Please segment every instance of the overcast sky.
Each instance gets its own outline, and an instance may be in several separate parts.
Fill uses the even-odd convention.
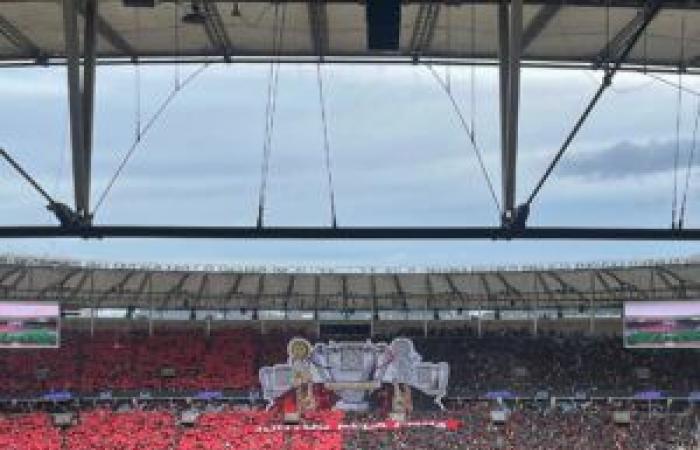
[[[331,153],[339,225],[496,225],[499,218],[472,150],[450,102],[424,66],[385,67],[344,65],[323,67]],[[254,225],[256,219],[269,65],[210,66],[180,92],[143,140],[97,214],[96,224]],[[591,116],[570,150],[533,205],[530,225],[670,226],[676,143],[677,91],[644,75],[621,74]],[[335,266],[478,266],[680,257],[699,255],[698,244],[663,243],[531,242],[355,242],[120,240],[0,240],[0,253],[61,257],[103,261]],[[265,220],[268,225],[329,225],[328,200],[315,66],[283,65],[280,72]],[[66,74],[60,68],[0,70],[0,143],[58,199],[72,204],[71,165],[67,134]],[[598,85],[601,74],[581,71],[525,70],[522,82],[518,198],[524,200]],[[98,79],[92,196],[94,204],[134,139],[136,124],[135,68],[99,68]],[[491,69],[451,68],[450,85],[469,122],[474,114],[476,136],[495,186],[500,193],[500,174],[496,72]],[[41,199],[5,164],[0,162],[0,225],[55,223]],[[177,71],[182,79],[198,67],[142,67],[141,72],[141,122],[145,124],[173,87]],[[687,93],[682,102],[679,190],[683,191],[698,98]],[[695,173],[688,194],[687,227],[700,227],[700,177]],[[700,81],[687,76],[683,83],[700,91]],[[474,100],[470,96],[471,75],[476,85]]]

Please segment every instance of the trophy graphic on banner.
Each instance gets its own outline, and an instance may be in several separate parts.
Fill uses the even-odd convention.
[[[272,406],[277,399],[293,389],[297,391],[297,399],[303,398],[309,404],[313,403],[311,384],[322,384],[326,389],[334,391],[340,398],[334,407],[346,411],[365,411],[369,408],[368,395],[383,384],[402,385],[409,386],[434,397],[436,403],[442,408],[441,400],[446,394],[449,372],[448,363],[431,363],[423,362],[421,356],[416,352],[412,341],[405,338],[394,339],[391,344],[366,342],[340,342],[318,343],[312,346],[306,339],[294,338],[288,343],[288,360],[286,364],[279,364],[261,368],[259,373],[263,398],[268,401],[268,407]]]

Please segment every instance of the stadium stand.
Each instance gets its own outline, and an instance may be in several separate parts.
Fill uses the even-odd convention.
[[[84,331],[71,331],[59,350],[21,349],[0,353],[0,392],[6,395],[33,395],[55,390],[66,390],[88,394],[103,391],[135,391],[194,392],[202,390],[242,391],[258,387],[258,367],[285,360],[286,341],[295,334],[278,332],[264,335],[249,329],[221,329],[208,336],[202,331],[171,331],[151,336],[139,332],[98,330],[93,336]],[[700,390],[700,360],[693,349],[658,350],[626,349],[621,346],[619,337],[556,333],[534,336],[528,331],[488,332],[479,337],[466,328],[437,333],[427,337],[413,337],[418,350],[436,360],[449,362],[451,368],[450,391],[451,395],[477,395],[496,390],[510,390],[526,396],[543,390],[559,396],[570,396],[581,390],[597,396],[628,396],[643,390],[660,390],[681,395]]]
[[[15,417],[0,417],[0,448],[10,450],[60,450],[62,441],[59,430],[54,428],[49,415],[44,413],[34,413]]]
[[[78,426],[71,427],[66,436],[67,448],[79,450],[102,449],[107,450],[133,450],[140,449],[167,450],[172,448],[175,442],[175,422],[173,417],[168,411],[142,411],[114,412],[109,410],[100,409],[81,413]]]
[[[589,300],[582,301],[583,292],[552,291],[547,295],[563,297],[561,305],[548,306],[536,324],[528,319],[530,311],[512,303],[507,292],[493,292],[490,318],[479,323],[467,314],[443,292],[435,302],[443,302],[428,321],[392,318],[381,311],[370,327],[344,330],[342,321],[326,321],[339,326],[324,328],[313,320],[281,319],[282,314],[262,321],[251,313],[247,302],[229,312],[234,318],[207,319],[217,312],[177,309],[179,297],[171,297],[176,317],[148,321],[143,304],[123,317],[63,317],[59,349],[8,349],[0,351],[0,449],[21,450],[153,449],[344,450],[466,449],[556,450],[694,450],[700,443],[700,416],[697,405],[700,392],[700,360],[697,349],[627,349],[622,345],[620,316],[604,316],[620,306],[620,296],[629,297],[633,289],[623,292],[610,285],[610,291],[597,291],[602,313],[594,322],[584,314]],[[313,341],[368,339],[386,343],[397,337],[410,337],[425,361],[446,361],[450,368],[446,411],[439,411],[430,398],[414,393],[410,420],[457,420],[463,425],[455,431],[428,426],[387,431],[362,429],[357,425],[384,422],[392,408],[392,386],[386,385],[371,397],[372,414],[340,413],[330,409],[338,397],[320,383],[314,387],[316,411],[305,411],[302,424],[346,424],[342,430],[313,431],[283,428],[285,408],[266,410],[259,396],[259,368],[286,361],[288,340],[299,335]],[[259,300],[270,314],[277,289],[308,289],[313,280],[250,275],[227,277],[235,282],[220,289],[253,298],[262,284],[275,287]],[[672,284],[672,276],[643,295],[696,296],[693,268],[673,267],[684,292]],[[128,285],[135,293],[146,277],[135,271],[133,276],[118,274],[100,295],[112,302],[104,308],[118,308],[120,292]],[[181,285],[183,297],[196,295],[194,289],[205,284],[203,276],[179,273],[168,277],[160,292],[174,292]],[[387,279],[374,279],[383,292],[378,304],[396,297],[391,289],[419,289],[422,276]],[[432,283],[453,281],[467,295],[479,295],[473,274],[430,275]],[[620,269],[615,276],[643,285],[648,279],[641,274],[661,276],[657,269]],[[559,278],[570,287],[590,275],[564,271],[547,277],[551,286]],[[523,291],[530,283],[529,275],[515,272],[504,275],[505,284]],[[23,292],[18,270],[0,283],[8,295]],[[70,412],[76,421],[62,427],[53,424],[51,413]],[[318,278],[320,291],[332,296],[333,290]],[[492,411],[503,413],[503,424],[493,420]],[[348,286],[361,284],[359,276],[346,279]],[[615,423],[617,414],[629,418],[629,423]],[[489,273],[491,287],[500,278]],[[407,308],[423,308],[419,303],[407,303]],[[73,293],[79,286],[65,285]]]
[[[632,408],[630,425],[624,426],[616,425],[611,418],[614,411],[623,405],[601,402],[588,402],[577,405],[565,404],[557,408],[546,408],[532,403],[513,405],[506,424],[498,425],[491,421],[490,412],[496,405],[492,402],[466,402],[447,412],[421,412],[416,414],[416,419],[439,419],[448,416],[461,419],[462,427],[452,431],[426,427],[389,432],[360,430],[292,432],[256,432],[255,427],[275,424],[280,419],[273,413],[262,411],[227,410],[201,413],[192,427],[177,426],[173,410],[144,411],[139,409],[120,412],[102,409],[83,411],[78,425],[64,430],[53,428],[48,415],[40,412],[0,420],[0,443],[3,449],[21,450],[99,449],[110,450],[114,449],[245,450],[379,450],[410,449],[427,450],[558,449],[587,450],[693,450],[698,444],[698,414],[689,409],[671,414]],[[325,415],[306,418],[312,423],[327,423],[331,421],[370,421],[379,418],[371,415],[343,417],[329,411]]]

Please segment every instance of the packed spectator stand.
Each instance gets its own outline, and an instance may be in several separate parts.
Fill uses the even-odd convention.
[[[257,388],[257,367],[285,360],[286,343],[297,331],[262,333],[249,328],[231,328],[211,331],[171,330],[154,333],[118,330],[64,330],[60,350],[16,350],[0,352],[0,383],[5,410],[0,423],[0,448],[23,450],[84,449],[292,449],[296,450],[387,449],[617,449],[696,449],[700,432],[697,407],[688,394],[700,390],[700,359],[696,350],[625,350],[618,336],[590,336],[578,333],[546,333],[534,336],[528,331],[490,331],[478,336],[470,329],[437,330],[429,336],[412,336],[419,352],[437,361],[447,361],[451,366],[448,410],[423,409],[419,400],[412,417],[460,419],[462,426],[456,431],[428,428],[373,432],[359,430],[257,433],[254,427],[281,423],[280,411],[267,411],[256,402],[182,401],[202,390],[233,392],[241,395]],[[29,399],[50,391],[69,391],[75,395],[70,402],[14,402],[10,399]],[[326,410],[306,419],[313,423],[334,420],[361,422],[379,419],[373,416],[337,416],[337,412]],[[130,393],[152,392],[153,400],[93,400],[102,391]],[[76,417],[71,427],[55,427],[50,412],[69,411]],[[652,401],[633,399],[636,391],[662,391],[665,398]],[[615,410],[631,410],[630,424],[617,425],[612,417]],[[179,422],[184,409],[196,410],[196,421],[188,426]],[[496,409],[508,411],[507,422],[495,424],[490,413]],[[483,398],[492,391],[513,393],[514,398]],[[374,336],[373,341],[387,340],[394,336]],[[545,390],[548,399],[535,398]],[[624,397],[628,400],[611,400],[606,397]]]
[[[153,334],[108,330],[95,331],[94,336],[86,331],[64,330],[60,349],[20,349],[0,352],[0,395],[17,397],[37,395],[48,391],[65,390],[81,394],[94,394],[104,391],[155,391],[183,393],[211,390],[248,391],[257,387],[259,366],[283,362],[286,358],[286,343],[296,332],[260,334],[252,329],[220,329],[208,335],[202,331],[169,331]],[[618,336],[589,336],[579,333],[550,333],[534,336],[528,331],[489,332],[477,337],[470,329],[437,332],[429,337],[412,336],[419,352],[432,360],[449,362],[450,368],[450,395],[477,397],[487,392],[507,390],[529,397],[542,390],[558,396],[573,396],[582,390],[593,396],[630,396],[641,390],[657,390],[679,396],[700,390],[700,360],[697,349],[658,350],[624,349]],[[375,341],[388,340],[390,336],[374,336]]]

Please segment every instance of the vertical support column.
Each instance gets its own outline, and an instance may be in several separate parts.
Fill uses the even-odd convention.
[[[591,271],[591,293],[589,297],[589,334],[592,335],[595,333],[595,311],[594,307],[595,287],[595,276],[593,271]]]
[[[505,0],[500,0],[498,7],[498,43],[499,65],[499,96],[500,118],[501,152],[502,176],[502,194],[504,202],[503,207],[504,211],[508,209],[506,198],[506,175],[507,171],[506,162],[507,161],[506,154],[508,147],[508,110],[509,104],[508,99],[509,73],[510,65],[508,64],[510,47],[509,44],[510,39],[509,8]]]
[[[520,80],[520,70],[521,48],[523,25],[523,0],[511,0],[508,66],[508,99],[509,103],[508,108],[509,117],[507,122],[508,128],[506,163],[508,174],[504,203],[508,204],[508,210],[512,210],[515,205],[517,170],[517,159],[519,112]]]
[[[83,218],[89,217],[91,178],[91,162],[93,143],[95,86],[96,70],[98,0],[85,0],[84,22],[84,53],[82,99],[83,141],[83,168],[84,186],[83,190],[85,209]]]
[[[502,195],[503,219],[504,224],[512,224],[516,219],[515,203],[516,195],[517,155],[519,112],[520,78],[520,63],[522,48],[523,16],[523,0],[510,0],[510,8],[505,0],[500,0],[498,14],[499,46],[499,89],[501,129],[502,173]]]
[[[81,66],[81,47],[78,23],[79,9],[79,2],[84,0],[63,0],[63,11],[64,34],[67,68],[67,76],[73,175],[76,212],[85,222],[90,220],[90,173],[93,126],[97,25],[97,0],[85,0],[84,16],[85,20],[84,28],[83,51],[84,62]]]

